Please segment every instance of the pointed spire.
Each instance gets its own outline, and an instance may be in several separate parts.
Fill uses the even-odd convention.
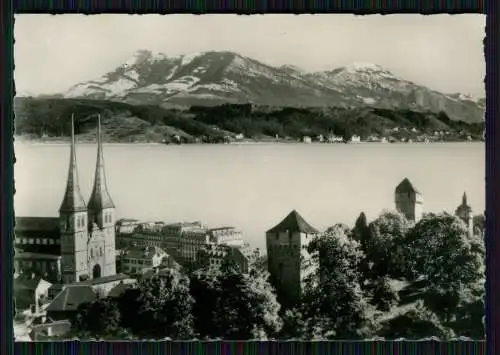
[[[65,194],[59,210],[61,212],[73,212],[86,211],[87,209],[79,188],[77,166],[76,160],[75,143],[74,121],[74,117],[72,114],[71,119],[71,141],[70,158],[69,169]]]
[[[463,206],[467,205],[467,196],[465,191],[462,198],[462,205],[465,205]]]
[[[109,208],[114,208],[115,206],[110,196],[107,188],[104,165],[104,160],[102,147],[101,130],[101,124],[100,115],[98,115],[97,136],[97,157],[95,174],[94,183],[91,196],[88,203],[88,209],[94,212],[98,212],[104,209]]]

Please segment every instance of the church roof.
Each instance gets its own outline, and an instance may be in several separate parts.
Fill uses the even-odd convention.
[[[97,136],[97,155],[96,166],[93,189],[88,204],[88,209],[92,211],[100,211],[107,208],[114,208],[115,206],[111,198],[107,188],[105,172],[104,165],[104,159],[102,147],[101,132],[100,115],[98,119]]]
[[[413,185],[408,178],[405,177],[398,185],[395,190],[396,193],[420,193]]]
[[[277,225],[268,231],[268,233],[283,232],[287,231],[292,232],[299,232],[313,234],[319,232],[307,222],[304,219],[296,210],[294,210]]]
[[[87,209],[79,187],[75,148],[74,120],[72,115],[71,122],[71,138],[70,161],[67,182],[65,193],[59,210],[61,212],[75,212],[86,211]]]
[[[68,285],[63,291],[59,293],[49,305],[46,310],[48,312],[53,312],[76,311],[79,306],[85,303],[90,303],[97,299],[97,295],[91,287],[86,285]]]

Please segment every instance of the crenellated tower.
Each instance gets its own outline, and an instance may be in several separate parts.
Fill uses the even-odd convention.
[[[74,122],[74,118],[72,114],[71,121],[71,143],[69,169],[65,193],[59,211],[61,239],[60,246],[61,245],[62,283],[70,283],[79,281],[88,274],[87,263],[87,207],[82,196],[79,185],[78,178],[75,141]]]
[[[90,240],[88,261],[90,274],[92,278],[108,276],[116,274],[115,235],[115,206],[111,198],[107,187],[101,133],[101,121],[99,114],[97,128],[97,155],[96,166],[93,189],[88,204],[88,224]]]

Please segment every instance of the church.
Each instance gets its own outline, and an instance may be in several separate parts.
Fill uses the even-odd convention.
[[[78,180],[74,124],[73,116],[71,122],[71,139],[69,168],[65,192],[59,210],[59,215],[55,217],[16,217],[15,235],[15,265],[16,273],[21,274],[28,273],[46,278],[53,282],[67,284],[112,276],[116,274],[115,227],[115,206],[107,188],[103,150],[101,136],[100,115],[97,124],[97,154],[95,175],[91,195],[87,203],[82,196]]]

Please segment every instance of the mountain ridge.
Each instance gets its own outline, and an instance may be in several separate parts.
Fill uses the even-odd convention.
[[[66,98],[80,98],[109,100],[137,104],[148,104],[184,107],[199,106],[216,106],[222,104],[251,104],[284,107],[317,107],[334,106],[347,108],[351,107],[370,106],[392,109],[409,109],[419,111],[446,112],[451,119],[477,123],[483,119],[485,103],[462,94],[444,94],[404,79],[400,78],[387,69],[373,63],[352,63],[346,66],[325,71],[309,72],[290,64],[275,67],[230,51],[209,51],[173,56],[147,50],[139,50],[131,57],[113,70],[95,79],[77,84],[61,95]]]

